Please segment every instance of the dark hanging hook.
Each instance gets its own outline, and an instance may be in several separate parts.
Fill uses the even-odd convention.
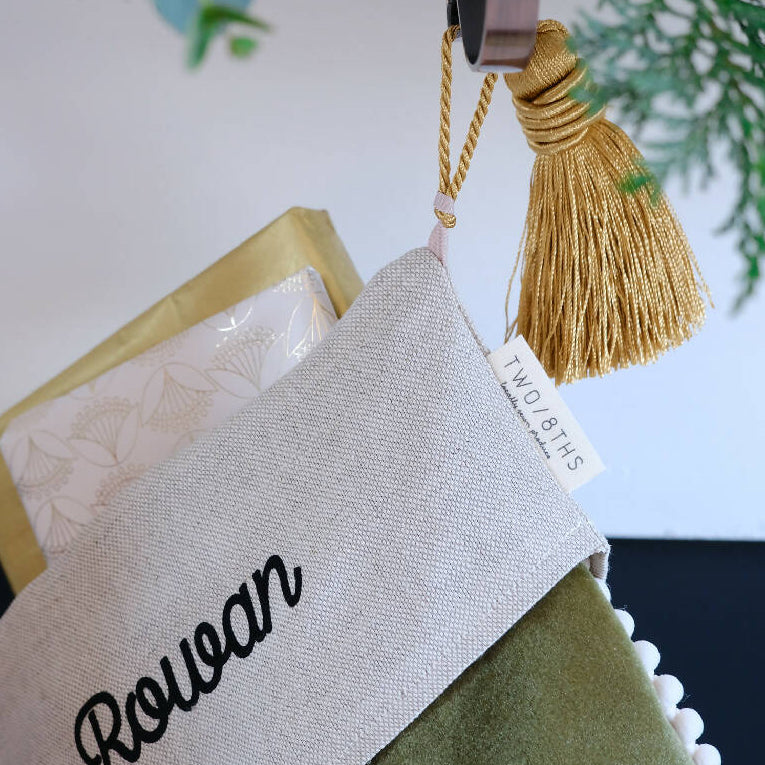
[[[449,25],[459,24],[467,60],[472,69],[480,71],[516,71],[525,67],[535,42],[539,10],[539,0],[447,0],[447,21]]]
[[[454,26],[459,24],[459,14],[457,0],[447,0],[447,26]]]

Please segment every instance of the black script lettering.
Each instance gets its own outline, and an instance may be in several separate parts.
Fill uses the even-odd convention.
[[[126,698],[125,707],[125,716],[133,737],[133,751],[134,761],[138,760],[140,756],[142,744],[142,734],[152,735],[153,731],[144,731],[137,717],[136,706],[136,696],[134,692],[130,692]]]
[[[266,633],[259,628],[250,594],[246,583],[243,583],[238,592],[230,597],[224,606],[222,620],[222,627],[227,647],[239,658],[246,658],[251,652],[256,642],[261,642],[264,638]],[[243,612],[247,622],[248,636],[244,643],[239,642],[232,623],[232,612],[238,605]]]
[[[186,665],[190,680],[190,695],[188,699],[184,697],[181,691],[173,668],[169,658],[166,656],[160,660],[160,667],[162,670],[164,678],[168,688],[168,699],[170,707],[177,706],[181,711],[188,712],[195,706],[199,699],[200,694],[198,686],[194,684],[188,662],[193,661],[188,652],[183,656],[186,660]],[[183,651],[184,643],[188,649],[188,641],[185,640],[181,642],[181,650]]]
[[[165,732],[171,708],[159,683],[151,677],[143,677],[138,680],[135,693],[128,694],[126,705],[126,718],[133,734],[134,740],[139,751],[141,742],[152,743],[159,740]],[[146,717],[157,721],[156,726],[146,729],[137,718],[136,709],[136,702]],[[152,698],[147,698],[147,691]]]
[[[206,694],[212,691],[218,685],[214,675],[209,681],[205,679],[199,669],[190,645],[188,639],[184,638],[179,645],[189,677],[193,694],[192,695],[195,704],[198,699],[198,693]],[[197,692],[195,697],[194,692]]]
[[[75,721],[75,741],[78,752],[83,760],[88,765],[111,765],[110,751],[114,751],[124,760],[130,763],[135,763],[140,755],[140,742],[137,748],[131,749],[118,739],[121,727],[121,715],[119,707],[113,696],[106,692],[101,692],[94,695],[80,710]],[[82,736],[82,729],[86,719],[89,724],[98,749],[98,754],[91,754],[86,750]],[[108,712],[111,719],[111,729],[106,737],[103,733],[96,712],[98,707],[103,707]]]
[[[223,668],[231,652],[225,650],[214,627],[207,622],[200,622],[195,631],[194,640],[197,653],[200,658],[205,664],[213,669],[213,677],[206,683],[207,687],[202,689],[203,693],[208,693],[215,689],[219,683]]]
[[[125,719],[132,735],[132,746],[121,740],[122,718],[120,706],[112,695],[104,691],[94,694],[81,708],[75,720],[74,735],[77,750],[86,765],[112,765],[112,753],[128,763],[138,762],[143,744],[158,742],[166,731],[170,715],[174,708],[187,713],[198,703],[201,694],[212,693],[221,681],[224,666],[232,656],[243,659],[250,655],[255,644],[263,641],[273,629],[269,586],[272,571],[277,573],[284,601],[291,608],[298,604],[302,591],[302,572],[300,566],[293,569],[294,584],[290,586],[288,572],[280,556],[271,555],[262,569],[253,573],[252,578],[257,592],[262,626],[258,626],[258,619],[246,582],[224,604],[222,618],[223,641],[213,625],[202,620],[194,630],[193,648],[188,638],[180,639],[179,646],[189,683],[189,697],[184,696],[170,658],[164,655],[158,663],[168,692],[152,677],[142,677],[136,682],[135,690],[128,693],[124,705]],[[237,605],[242,610],[247,622],[248,634],[243,643],[239,641],[232,623],[232,612]],[[199,669],[193,650],[200,661],[212,670],[212,677],[205,679]],[[85,731],[90,731],[96,749],[90,752],[91,740],[83,738]],[[102,720],[109,722],[105,734]],[[139,709],[144,719],[139,719]]]
[[[300,599],[302,588],[302,573],[300,567],[294,568],[294,575],[295,587],[294,592],[290,590],[288,575],[282,559],[275,555],[268,559],[263,569],[263,573],[256,571],[252,577],[256,587],[263,617],[263,633],[268,634],[272,630],[269,596],[269,581],[271,572],[276,571],[279,577],[283,598],[289,607],[294,607]]]

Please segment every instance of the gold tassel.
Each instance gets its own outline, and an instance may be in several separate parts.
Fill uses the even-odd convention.
[[[634,364],[653,362],[663,352],[685,341],[704,323],[706,305],[698,290],[710,295],[681,226],[663,193],[658,200],[645,185],[633,194],[619,188],[640,166],[641,155],[627,136],[604,117],[605,108],[592,115],[588,105],[574,100],[569,92],[584,80],[586,71],[566,44],[567,30],[562,24],[550,20],[539,23],[536,45],[525,70],[504,76],[528,142],[537,154],[532,174],[526,223],[518,259],[523,255],[518,317],[511,325],[508,314],[509,298],[519,259],[509,282],[506,305],[507,341],[515,331],[524,336],[549,374],[558,384],[605,373]]]

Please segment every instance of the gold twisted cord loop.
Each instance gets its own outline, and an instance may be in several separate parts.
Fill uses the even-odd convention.
[[[450,26],[443,34],[441,49],[441,83],[440,106],[439,157],[439,191],[444,194],[448,193],[450,182],[450,123],[452,71],[452,46],[459,33],[459,26]]]
[[[487,113],[498,76],[494,73],[487,74],[483,82],[477,106],[466,137],[455,174],[451,178],[450,141],[450,118],[452,94],[452,46],[459,33],[459,26],[448,27],[443,36],[441,49],[442,67],[440,106],[440,124],[438,150],[439,154],[439,191],[455,200],[463,184],[476,148],[481,129]],[[456,215],[434,208],[435,215],[445,228],[453,228],[456,224]]]
[[[479,101],[469,127],[468,133],[460,157],[457,170],[452,180],[449,191],[450,195],[455,199],[461,188],[467,174],[478,140],[482,126],[488,111],[497,77],[497,73],[488,73],[484,79],[480,93]]]
[[[518,118],[529,145],[537,154],[550,155],[567,149],[579,143],[585,136],[590,125],[602,118],[605,112],[605,106],[594,113],[590,112],[589,104],[574,100],[570,95],[571,90],[585,78],[587,70],[583,67],[576,67],[563,80],[530,101],[513,96],[513,100]]]

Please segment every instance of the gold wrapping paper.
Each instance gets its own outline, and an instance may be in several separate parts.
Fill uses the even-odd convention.
[[[10,421],[32,407],[69,392],[123,362],[255,293],[265,290],[307,266],[313,266],[320,274],[338,316],[342,315],[360,291],[363,285],[326,212],[293,207],[282,216],[133,320],[50,381],[0,416],[0,434],[4,431]],[[0,458],[0,560],[13,591],[17,593],[45,568],[45,561],[5,463]]]

